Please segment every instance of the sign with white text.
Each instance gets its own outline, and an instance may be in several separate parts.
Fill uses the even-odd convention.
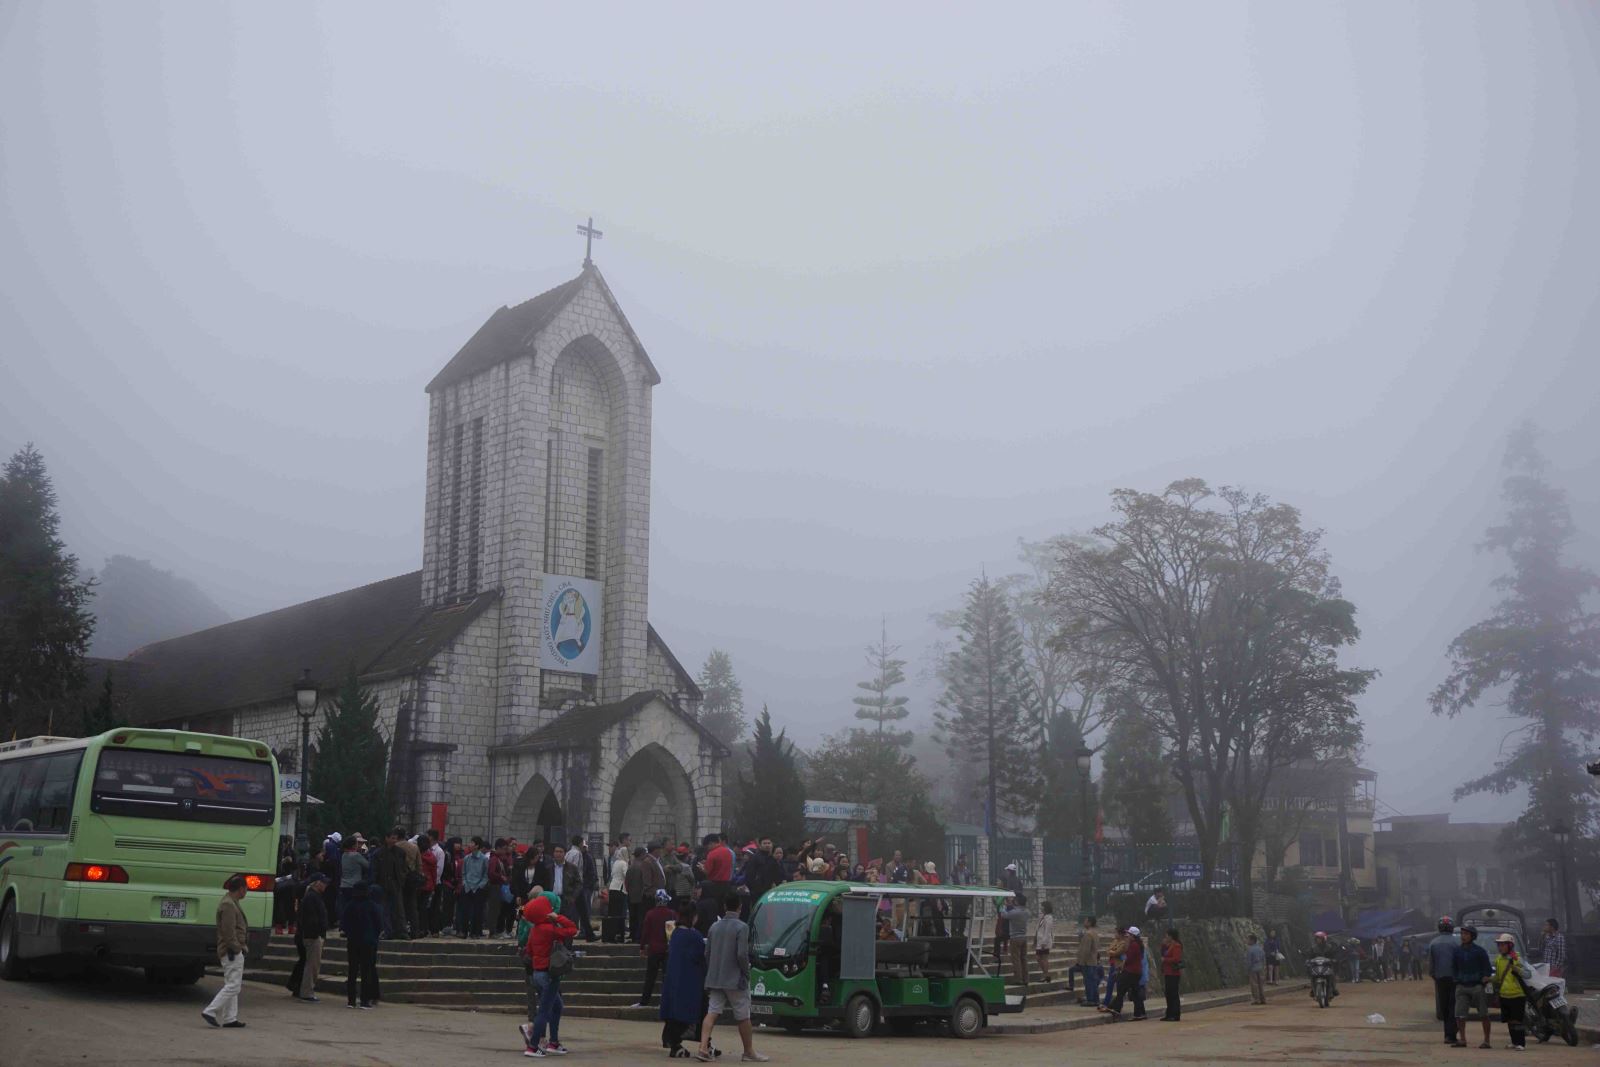
[[[877,810],[875,805],[827,801],[805,800],[803,810],[803,817],[809,819],[823,819],[856,822],[873,822],[877,820]]]
[[[599,674],[602,613],[601,584],[595,580],[559,575],[545,575],[543,581],[540,666],[545,669],[591,675]]]

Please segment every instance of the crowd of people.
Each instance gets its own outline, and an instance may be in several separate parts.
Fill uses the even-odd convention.
[[[298,958],[286,987],[300,1002],[315,1002],[324,941],[337,929],[347,941],[347,1006],[370,1010],[382,1001],[377,962],[381,942],[438,936],[514,939],[526,976],[527,1022],[520,1026],[525,1055],[538,1058],[567,1052],[560,1040],[561,980],[571,971],[576,940],[635,943],[646,966],[636,1008],[650,1007],[660,985],[661,1042],[671,1057],[710,1061],[720,1055],[710,1041],[719,1014],[732,1011],[747,1062],[767,1059],[753,1048],[749,984],[751,907],[770,889],[789,880],[833,880],[918,886],[946,884],[934,860],[915,861],[896,851],[886,858],[857,863],[823,840],[806,840],[791,851],[764,837],[736,849],[723,834],[707,834],[699,844],[658,840],[636,846],[626,833],[594,852],[581,834],[566,844],[451,837],[395,827],[378,840],[332,832],[302,865],[285,842],[274,908],[274,928],[293,934]],[[1509,936],[1497,938],[1494,957],[1476,944],[1476,930],[1465,926],[1457,936],[1447,917],[1430,943],[1390,936],[1339,941],[1320,933],[1304,954],[1326,956],[1354,982],[1433,979],[1446,1041],[1462,1047],[1469,1019],[1480,1018],[1488,1048],[1487,994],[1498,995],[1514,1049],[1526,1044],[1522,1011],[1529,974]],[[1181,1021],[1182,934],[1169,924],[1164,891],[1156,890],[1146,903],[1141,925],[1119,925],[1104,942],[1095,916],[1080,917],[1076,957],[1065,975],[1070,993],[1082,982],[1082,1003],[1120,1021],[1130,1006],[1132,1020],[1144,1020],[1152,975],[1159,976],[1167,1022]],[[1030,956],[1044,982],[1049,983],[1056,922],[1050,902],[1042,900],[1033,919],[1017,864],[1011,863],[997,881],[1010,894],[997,908],[992,949],[997,967],[1008,960],[1013,983],[1030,984]],[[230,886],[218,909],[218,942],[224,986],[202,1014],[208,1025],[235,1027],[246,936],[241,885]],[[1253,1003],[1265,1004],[1265,986],[1278,984],[1285,945],[1270,926],[1262,939],[1250,934],[1244,960]],[[945,914],[934,904],[905,923],[907,900],[885,898],[878,937],[902,937],[920,922],[929,934],[938,934]],[[1565,963],[1565,941],[1554,919],[1545,928],[1545,957],[1558,978]],[[947,884],[974,882],[964,857],[958,857]],[[1155,946],[1146,930],[1164,930]]]

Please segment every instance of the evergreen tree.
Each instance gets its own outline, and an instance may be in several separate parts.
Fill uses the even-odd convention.
[[[378,728],[378,700],[362,687],[353,668],[342,684],[332,707],[327,709],[316,739],[316,753],[312,762],[309,792],[323,802],[323,807],[312,809],[319,831],[384,833],[394,825],[392,800],[387,783],[389,744]]]
[[[1050,716],[1046,723],[1041,772],[1043,781],[1036,817],[1037,832],[1042,836],[1075,840],[1093,832],[1093,813],[1097,791],[1092,779],[1087,782],[1077,766],[1078,752],[1085,746],[1076,718],[1069,710],[1063,709]],[[1083,807],[1087,783],[1088,808]]]
[[[84,683],[83,661],[95,622],[85,607],[94,583],[79,579],[78,562],[60,539],[56,496],[41,455],[30,443],[10,458],[0,473],[0,738],[14,731],[18,701],[40,702],[61,699]]]
[[[1137,706],[1123,699],[1114,714],[1102,755],[1102,805],[1107,819],[1124,830],[1130,840],[1137,843],[1172,841],[1175,830],[1168,806],[1171,778],[1162,754],[1163,743],[1159,732]]]
[[[105,673],[99,695],[94,704],[85,707],[83,717],[83,736],[93,736],[115,729],[123,723],[115,708],[113,672],[108,669]]]
[[[735,748],[746,727],[743,702],[742,688],[727,653],[719,649],[712,649],[696,681],[703,694],[697,720],[731,749]]]
[[[1485,792],[1502,795],[1526,785],[1529,803],[1503,841],[1542,868],[1547,861],[1568,875],[1562,898],[1581,909],[1577,881],[1592,881],[1600,869],[1595,837],[1600,830],[1600,794],[1583,767],[1600,734],[1600,617],[1588,604],[1600,588],[1596,573],[1563,559],[1574,532],[1565,492],[1551,485],[1533,430],[1525,425],[1513,435],[1506,454],[1502,496],[1508,509],[1505,522],[1490,529],[1483,547],[1506,554],[1511,570],[1493,583],[1503,596],[1488,618],[1461,633],[1450,645],[1451,672],[1429,699],[1435,713],[1455,716],[1492,695],[1495,712],[1523,720],[1492,771],[1458,786],[1456,797]],[[1559,821],[1571,829],[1573,852],[1565,863],[1550,828]]]
[[[895,657],[900,648],[888,642],[885,622],[879,643],[867,647],[866,656],[869,667],[873,670],[873,677],[856,685],[867,694],[854,697],[856,719],[877,723],[877,732],[882,739],[901,745],[908,745],[913,737],[910,731],[887,730],[888,723],[903,721],[909,716],[908,697],[901,695],[891,695],[890,690],[904,682],[906,661]]]
[[[803,836],[805,789],[793,744],[786,738],[786,730],[774,733],[769,709],[765,705],[755,722],[752,740],[747,746],[750,769],[749,776],[741,774],[738,780],[739,805],[733,821],[737,829],[736,837],[740,840],[770,836],[774,841],[787,846],[799,842]]]
[[[808,761],[808,783],[811,794],[828,800],[876,805],[878,818],[869,832],[873,853],[886,857],[899,848],[907,858],[932,859],[943,867],[944,827],[929,797],[928,783],[904,748],[871,730],[855,729],[828,736]]]
[[[1036,810],[1040,786],[1040,726],[1031,698],[1021,639],[1002,588],[985,576],[971,583],[958,624],[957,647],[945,656],[939,672],[946,687],[934,719],[941,739],[951,758],[971,761],[982,766],[980,782],[990,833],[1000,832],[1002,827],[1024,829]]]

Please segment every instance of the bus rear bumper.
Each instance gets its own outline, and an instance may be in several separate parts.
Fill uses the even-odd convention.
[[[188,964],[212,964],[218,959],[215,926],[106,921],[63,920],[58,923],[56,953],[73,958],[94,960],[121,966],[174,966]],[[246,959],[258,959],[264,953],[270,932],[266,929],[250,931]]]

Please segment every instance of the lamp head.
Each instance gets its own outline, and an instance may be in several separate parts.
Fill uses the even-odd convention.
[[[294,684],[296,708],[297,712],[301,717],[309,719],[314,715],[318,701],[318,690],[317,683],[311,679],[310,669],[306,668],[301,679],[297,680]]]

